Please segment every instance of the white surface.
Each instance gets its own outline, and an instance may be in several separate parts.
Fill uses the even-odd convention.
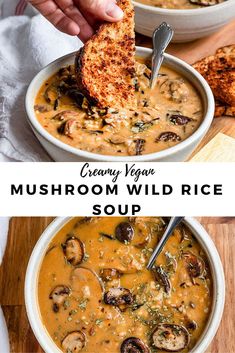
[[[1,264],[5,250],[7,239],[8,230],[9,224],[9,218],[7,217],[0,217],[0,266]]]
[[[27,269],[25,283],[25,301],[27,314],[33,331],[41,346],[46,353],[61,353],[61,351],[55,344],[47,333],[41,319],[37,299],[37,287],[38,273],[42,259],[46,252],[48,245],[53,237],[57,232],[62,227],[68,222],[69,218],[67,217],[62,217],[54,220],[46,229],[38,241],[31,255]],[[212,309],[210,318],[207,326],[198,343],[190,353],[204,353],[217,331],[222,315],[224,306],[225,294],[225,285],[223,269],[219,255],[214,244],[205,229],[195,220],[191,218],[186,218],[185,223],[191,230],[196,238],[199,242],[206,253],[211,267],[213,280],[213,288],[214,292]]]
[[[10,352],[8,334],[6,325],[5,321],[1,307],[0,308],[0,343],[1,353],[6,353]],[[9,223],[9,218],[0,218],[0,266],[2,261],[6,245]]]
[[[204,78],[191,66],[176,57],[166,54],[164,58],[164,64],[169,67],[175,70],[180,74],[187,78],[195,87],[201,96],[204,108],[204,118],[198,129],[187,139],[172,147],[159,152],[137,156],[109,156],[83,151],[62,142],[54,137],[46,131],[38,121],[35,115],[34,104],[35,98],[43,82],[48,79],[51,75],[62,67],[70,64],[74,62],[75,52],[57,60],[46,67],[34,78],[29,87],[26,96],[26,103],[25,103],[27,115],[36,135],[44,147],[55,161],[71,161],[102,161],[117,162],[123,161],[128,162],[133,161],[137,162],[150,161],[159,161],[163,162],[170,161],[184,161],[192,152],[204,136],[209,128],[213,119],[214,113],[214,99],[210,88]],[[137,47],[137,55],[146,58],[152,55],[151,49],[141,47]]]
[[[0,21],[0,127],[0,160],[31,161],[47,161],[49,158],[35,137],[31,129],[26,120],[26,116],[24,106],[24,99],[27,88],[31,80],[40,69],[52,61],[66,54],[76,50],[82,45],[77,37],[72,37],[64,34],[55,29],[49,22],[40,15],[30,18],[28,16],[10,17]]]
[[[91,163],[4,163],[0,166],[1,174],[0,193],[1,197],[0,214],[4,216],[11,214],[19,216],[62,216],[66,213],[72,216],[103,216],[107,215],[118,216],[122,215],[133,216],[138,216],[138,213],[133,214],[132,209],[134,205],[141,205],[141,216],[164,216],[168,214],[175,217],[180,213],[184,215],[224,217],[234,216],[234,209],[231,205],[231,200],[235,199],[234,177],[235,173],[235,163],[178,163],[119,163],[115,162],[103,163]],[[171,185],[170,193],[164,194],[164,184],[166,193]],[[100,205],[100,213],[95,212],[98,207],[94,205]],[[16,187],[18,193],[13,191],[12,184]],[[190,187],[190,195],[185,192]],[[113,178],[118,175],[117,183]],[[135,179],[139,174],[139,180]],[[218,189],[219,193],[213,190]]]
[[[16,7],[20,0],[0,0],[0,7],[2,3],[2,17],[7,18],[5,17],[13,16],[15,13]],[[35,15],[35,14],[37,11],[29,4],[28,4],[24,12],[24,15],[31,16]]]
[[[195,39],[204,37],[217,31],[232,19],[235,18],[235,0],[229,0],[220,4],[203,8],[189,10],[169,9],[165,9],[147,5],[134,1],[135,9],[135,13],[136,31],[144,35],[151,37],[154,30],[158,26],[164,21],[171,25],[175,32],[173,39],[174,42],[185,42],[195,40]]]

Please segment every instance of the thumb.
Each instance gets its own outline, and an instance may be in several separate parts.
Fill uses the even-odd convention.
[[[123,12],[119,6],[117,4],[115,0],[87,0],[85,1],[81,1],[81,5],[83,9],[84,12],[88,13],[92,16],[93,16],[97,19],[103,21],[115,22],[121,20],[123,17]]]
[[[109,1],[104,1],[105,4],[103,16],[103,19],[108,21],[121,20],[123,17],[123,12],[120,7],[116,4],[116,1],[108,0]]]

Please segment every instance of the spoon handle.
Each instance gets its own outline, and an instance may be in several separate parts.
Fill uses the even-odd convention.
[[[174,32],[172,28],[166,23],[164,22],[154,31],[153,36],[153,45],[152,66],[152,73],[150,83],[150,88],[154,88],[155,79],[157,78],[164,56],[164,52],[166,48],[170,42],[173,36]]]
[[[171,217],[171,218],[167,227],[161,239],[157,245],[150,258],[149,262],[147,266],[147,269],[151,269],[152,268],[154,264],[156,259],[161,252],[166,242],[172,233],[175,228],[184,218],[185,217]]]

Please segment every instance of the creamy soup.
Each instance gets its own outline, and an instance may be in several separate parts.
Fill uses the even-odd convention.
[[[52,135],[63,142],[79,149],[104,155],[131,156],[145,154],[160,151],[175,145],[192,135],[201,123],[203,116],[203,108],[199,94],[187,80],[176,72],[166,67],[162,67],[158,81],[153,90],[149,89],[151,70],[143,63],[138,62],[136,70],[137,74],[135,88],[136,86],[137,109],[115,109],[111,108],[101,109],[90,105],[84,96],[77,90],[73,66],[63,68],[43,84],[37,96],[35,104],[35,111],[37,118],[43,127]]]
[[[38,280],[38,299],[42,320],[48,333],[63,353],[85,352],[94,353],[144,353],[172,351],[189,352],[196,344],[207,324],[210,313],[213,293],[211,274],[206,255],[187,227],[183,225],[178,227],[168,241],[152,270],[147,270],[146,266],[154,248],[163,234],[167,220],[158,217],[144,218],[135,218],[119,217],[115,218],[102,217],[98,218],[74,218],[64,226],[52,240],[43,259]]]
[[[173,9],[196,9],[196,8],[212,6],[223,2],[227,0],[135,0],[138,2],[142,3],[146,5],[164,8]]]

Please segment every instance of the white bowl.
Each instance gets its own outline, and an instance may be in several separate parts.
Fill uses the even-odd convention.
[[[228,0],[223,3],[208,7],[189,10],[165,9],[147,5],[134,1],[133,1],[135,8],[135,13],[136,31],[144,35],[151,37],[154,30],[164,21],[171,25],[175,32],[173,40],[175,42],[185,42],[190,41],[207,36],[217,31],[235,17],[235,0]]]
[[[32,329],[39,343],[45,352],[46,353],[61,353],[61,351],[52,340],[43,324],[41,319],[38,301],[37,290],[38,276],[41,264],[49,244],[55,235],[71,218],[67,217],[62,217],[60,218],[56,218],[46,229],[43,233],[35,246],[30,258],[27,269],[25,281],[25,301],[28,318]],[[189,228],[204,250],[208,258],[211,270],[213,281],[213,300],[211,314],[203,334],[197,344],[190,353],[203,353],[208,347],[216,333],[222,317],[225,298],[225,283],[223,269],[219,255],[213,242],[208,234],[198,221],[192,218],[186,218],[184,222]]]
[[[64,143],[57,139],[47,132],[37,120],[34,110],[34,102],[40,88],[45,81],[62,67],[74,63],[75,53],[71,53],[53,62],[40,71],[31,82],[26,93],[25,104],[28,120],[36,136],[50,156],[56,161],[67,161],[72,162],[77,161],[81,162],[88,161],[94,161],[127,162],[159,161],[163,162],[168,161],[184,161],[193,151],[207,132],[213,119],[214,111],[214,100],[213,95],[209,86],[202,76],[198,72],[185,62],[173,56],[165,54],[164,64],[180,73],[190,81],[198,91],[201,97],[205,114],[202,122],[198,129],[187,139],[172,147],[162,151],[138,156],[108,156],[89,152],[78,149]],[[152,49],[137,47],[137,55],[146,58],[152,55]]]

